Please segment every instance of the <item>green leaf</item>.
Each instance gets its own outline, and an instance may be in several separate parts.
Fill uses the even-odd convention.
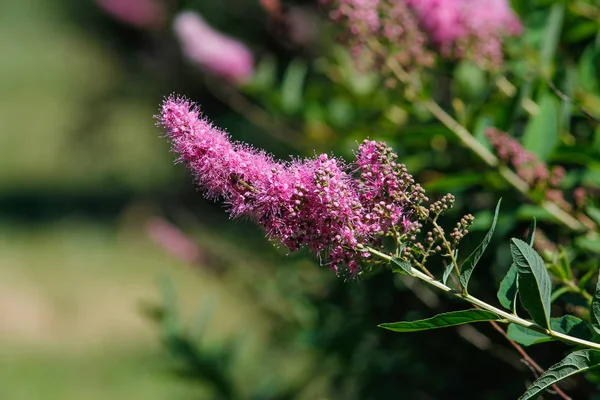
[[[392,257],[392,263],[399,267],[399,269],[392,265],[392,270],[393,272],[397,272],[409,275],[412,275],[412,268],[411,264],[405,261],[395,257]]]
[[[598,224],[600,224],[600,209],[590,206],[588,208],[587,206],[586,212],[590,218],[591,218]]]
[[[519,239],[513,238],[511,241],[511,253],[518,272],[518,286],[522,305],[528,312],[536,323],[546,328],[549,328],[550,309],[551,305],[552,286],[550,277],[547,271],[543,260],[540,255],[525,242]]]
[[[461,61],[454,70],[453,88],[457,97],[468,102],[481,98],[484,95],[488,85],[488,80],[485,71],[475,64],[469,61]]]
[[[518,290],[517,271],[516,263],[512,263],[504,278],[501,281],[499,289],[497,293],[497,297],[499,301],[502,306],[516,314],[516,306]]]
[[[497,297],[502,306],[512,311],[512,313],[516,315],[516,309],[518,290],[518,283],[517,276],[518,276],[516,264],[512,262],[505,276],[501,281],[499,289],[497,293]],[[533,247],[535,238],[536,220],[534,217],[530,225],[527,240],[530,247]]]
[[[600,350],[587,350],[575,351],[566,356],[563,360],[551,367],[538,378],[526,391],[518,400],[524,400],[535,399],[541,393],[549,387],[562,380],[568,377],[594,368],[600,365]]]
[[[575,239],[575,244],[580,248],[584,250],[592,252],[598,254],[600,254],[600,238],[596,237],[577,237],[579,238]]]
[[[447,281],[447,280],[451,273],[454,268],[454,262],[451,262],[445,269],[443,273],[442,282],[445,286]],[[455,249],[454,254],[454,259],[457,260],[458,258],[458,249]]]
[[[598,32],[598,27],[596,22],[584,20],[575,24],[566,32],[565,36],[566,42],[574,43],[582,41],[586,39],[594,37]]]
[[[599,276],[595,291],[593,297],[591,305],[590,314],[590,319],[592,327],[597,334],[600,334],[600,276]]]
[[[293,60],[289,65],[284,75],[280,93],[281,107],[283,111],[289,114],[295,113],[301,109],[303,104],[303,87],[307,72],[307,66],[305,62],[300,60]]]
[[[527,242],[531,248],[532,246],[533,248],[535,237],[536,225],[536,221],[535,217],[534,217],[530,225],[528,234],[527,238]]]
[[[466,291],[469,281],[473,271],[480,259],[491,240],[493,234],[495,229],[498,217],[501,202],[501,198],[498,202],[496,207],[492,224],[488,232],[485,236],[483,240],[479,245],[474,251],[463,263],[460,268],[460,280],[461,284]]]
[[[565,4],[555,3],[552,7],[549,14],[544,34],[544,39],[542,45],[540,59],[540,67],[547,77],[549,73],[548,69],[553,65],[552,61],[556,52],[558,45],[562,29],[565,11]]]
[[[526,125],[523,137],[523,144],[526,149],[536,154],[540,160],[546,161],[549,157],[558,143],[559,139],[559,124],[560,102],[553,94],[545,92],[540,95],[538,100],[539,108],[539,113],[531,118]]]
[[[571,315],[567,315],[560,318],[552,318],[550,322],[552,330],[561,333],[567,334],[567,335],[587,340],[591,339],[591,332],[586,323],[582,320]],[[555,338],[522,326],[514,324],[510,324],[507,333],[509,338],[514,341],[525,346],[557,340]]]
[[[255,72],[252,77],[250,82],[244,83],[243,89],[249,92],[259,93],[263,93],[272,89],[275,83],[276,71],[277,67],[275,58],[271,56],[264,56],[260,61],[255,68]]]
[[[598,81],[596,66],[598,61],[598,52],[594,44],[590,44],[583,52],[579,59],[578,68],[578,78],[581,88],[588,91],[597,92],[600,87],[600,83]]]
[[[389,323],[385,323],[378,325],[379,327],[398,332],[411,332],[427,330],[478,322],[502,320],[497,315],[487,310],[470,309],[460,311],[450,312],[439,314],[431,318],[421,320]]]

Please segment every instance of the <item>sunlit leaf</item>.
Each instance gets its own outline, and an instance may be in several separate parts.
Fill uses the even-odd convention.
[[[539,159],[544,161],[547,160],[557,145],[559,140],[559,124],[560,102],[552,93],[544,92],[540,97],[538,101],[539,107],[539,113],[531,118],[527,124],[525,130],[523,137],[523,144],[526,149],[536,154]]]
[[[389,323],[385,323],[378,325],[379,327],[398,332],[411,332],[435,329],[459,325],[477,322],[494,321],[502,319],[490,311],[475,309],[469,310],[464,310],[439,314],[431,318],[421,320]]]
[[[462,286],[466,289],[473,271],[480,259],[490,242],[495,229],[498,217],[501,202],[501,198],[498,202],[496,207],[492,224],[488,232],[485,236],[483,240],[479,245],[474,251],[463,263],[460,268],[460,281]]]

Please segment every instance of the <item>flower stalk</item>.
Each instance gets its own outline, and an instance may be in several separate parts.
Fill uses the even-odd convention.
[[[586,347],[591,349],[600,350],[600,344],[592,342],[548,329],[500,309],[462,291],[458,291],[427,275],[416,269],[411,267],[410,271],[410,275],[421,280],[429,285],[458,298],[462,299],[477,307],[494,313],[504,319],[499,321],[505,323],[513,323],[554,338],[563,342]],[[392,257],[377,250],[369,247],[368,250],[371,254],[392,263]]]

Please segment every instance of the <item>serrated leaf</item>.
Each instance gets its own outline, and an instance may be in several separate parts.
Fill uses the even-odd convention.
[[[517,269],[516,264],[512,263],[504,278],[501,281],[499,289],[497,293],[497,297],[501,305],[515,314],[518,290]]]
[[[586,323],[582,320],[571,315],[567,315],[560,318],[552,318],[550,324],[553,331],[563,333],[578,338],[587,340],[591,339],[591,332]],[[510,324],[507,333],[509,338],[514,341],[525,346],[557,340],[555,338],[522,326],[514,324]]]
[[[560,102],[554,95],[548,92],[543,92],[538,99],[539,109],[539,113],[531,118],[526,125],[523,137],[523,146],[528,150],[536,154],[540,160],[546,161],[549,157],[558,143],[559,139],[559,124]]]
[[[541,393],[549,387],[562,380],[570,376],[587,371],[600,365],[600,351],[596,350],[579,350],[573,352],[568,355],[561,361],[551,367],[540,376],[526,391],[518,400],[527,400],[536,398]]]
[[[592,327],[597,334],[600,334],[600,276],[599,276],[595,291],[593,297],[590,310],[590,319]]]
[[[385,323],[378,325],[379,327],[398,332],[411,332],[435,329],[459,325],[476,322],[495,321],[502,319],[495,314],[487,310],[473,309],[465,310],[439,314],[431,318],[421,320],[389,323]]]
[[[454,268],[454,264],[452,261],[445,269],[443,273],[442,280],[442,282],[445,286],[446,284],[447,280],[451,273]],[[454,259],[457,260],[458,258],[458,249],[455,249],[454,254]]]
[[[519,239],[513,238],[511,241],[511,253],[518,272],[518,286],[522,305],[528,312],[534,321],[545,328],[549,328],[550,309],[551,305],[552,286],[550,277],[547,271],[543,260],[540,255],[525,242]]]
[[[393,256],[391,262],[397,266],[396,268],[393,264],[392,267],[392,271],[394,272],[398,272],[409,275],[412,275],[412,268],[411,264],[398,258],[394,257]]]
[[[498,202],[496,207],[492,224],[488,232],[485,236],[483,240],[479,245],[474,251],[463,263],[460,268],[460,280],[461,284],[466,291],[469,281],[473,271],[490,242],[495,229],[498,217],[501,202],[501,198]]]

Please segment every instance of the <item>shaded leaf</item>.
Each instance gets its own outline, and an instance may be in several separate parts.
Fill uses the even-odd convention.
[[[401,258],[392,257],[392,263],[396,266],[392,265],[392,271],[394,272],[398,272],[409,275],[412,275],[412,268],[411,264],[405,261],[400,259]]]
[[[501,305],[515,314],[516,304],[518,291],[517,268],[515,264],[516,263],[512,263],[504,278],[502,280],[499,289],[497,293],[497,297]]]
[[[518,286],[522,305],[528,312],[536,323],[546,328],[549,328],[550,309],[551,303],[552,287],[551,280],[541,256],[526,243],[519,239],[513,238],[511,241],[511,253],[518,272]]]
[[[558,382],[568,377],[594,368],[600,365],[600,351],[596,350],[580,350],[572,352],[561,361],[551,367],[540,376],[526,391],[518,400],[526,400],[533,399],[549,387]]]
[[[460,268],[460,281],[462,286],[466,289],[471,276],[473,271],[480,259],[491,240],[493,234],[495,229],[498,217],[501,202],[501,198],[498,202],[496,207],[492,224],[488,232],[485,236],[483,240],[479,245],[474,251],[463,263]]]
[[[467,101],[477,99],[485,94],[488,84],[488,80],[484,70],[472,62],[463,60],[457,66],[454,70],[453,88],[456,96],[459,98]]]
[[[558,332],[582,339],[589,340],[592,336],[589,328],[585,321],[571,315],[567,315],[560,318],[552,318],[550,322],[552,330]],[[555,338],[522,326],[514,324],[510,324],[507,333],[510,339],[520,344],[527,346],[556,340]]]
[[[489,311],[476,309],[464,310],[439,314],[431,318],[421,320],[389,323],[385,323],[378,325],[379,327],[398,332],[411,332],[427,330],[478,322],[502,320],[497,315]]]
[[[599,276],[595,291],[593,297],[591,305],[590,314],[590,320],[593,328],[596,333],[600,334],[600,276]]]
[[[445,286],[447,281],[447,280],[451,273],[454,268],[454,264],[452,261],[448,266],[446,266],[444,271],[443,273],[442,282]],[[455,249],[454,254],[454,259],[457,260],[458,258],[458,249]]]

